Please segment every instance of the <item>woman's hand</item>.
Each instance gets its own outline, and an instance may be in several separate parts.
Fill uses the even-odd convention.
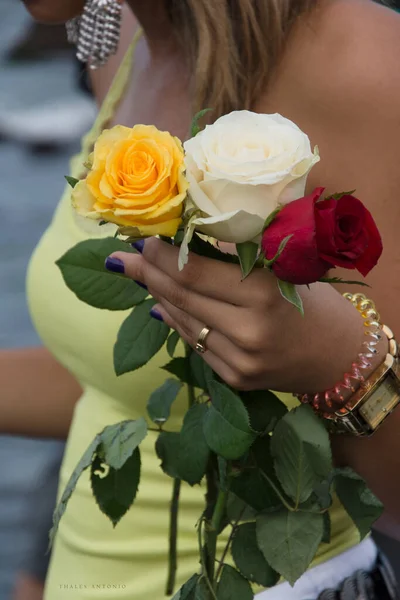
[[[126,275],[147,286],[149,292],[158,302],[153,313],[178,332],[193,348],[204,326],[211,329],[206,341],[207,350],[203,357],[216,373],[232,387],[243,390],[258,389],[270,389],[295,393],[323,391],[341,380],[360,350],[363,339],[363,326],[361,318],[353,306],[328,284],[318,284],[298,289],[304,301],[305,317],[280,295],[275,276],[264,269],[255,270],[246,280],[241,281],[241,272],[238,266],[190,254],[189,262],[182,271],[178,271],[178,249],[152,237],[145,242],[142,256],[125,253],[116,253],[112,256],[123,261]]]

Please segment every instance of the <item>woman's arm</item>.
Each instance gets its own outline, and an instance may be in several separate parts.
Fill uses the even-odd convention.
[[[400,337],[400,244],[400,178],[398,146],[400,137],[400,72],[397,65],[400,48],[400,16],[364,0],[334,2],[328,23],[316,29],[313,36],[303,37],[295,48],[297,56],[284,71],[284,81],[276,81],[276,97],[258,107],[260,112],[280,112],[293,120],[319,145],[322,161],[309,177],[310,188],[325,184],[327,193],[357,188],[357,194],[376,218],[383,239],[384,255],[368,280],[372,288],[366,292],[375,302],[384,322]],[[143,256],[116,253],[124,262],[126,275],[146,284],[150,292],[158,301],[159,316],[193,346],[205,324],[211,329],[204,359],[229,384],[240,389],[274,389],[288,392],[323,391],[341,380],[357,356],[364,338],[362,321],[358,312],[331,287],[325,284],[316,284],[302,290],[306,316],[301,316],[279,297],[275,280],[267,272],[255,272],[242,283],[236,267],[194,255],[181,273],[177,267],[177,249],[154,239],[145,242]],[[360,473],[385,504],[389,514],[400,523],[400,407],[370,440],[337,436],[334,442],[337,463],[352,466]],[[383,339],[380,356],[382,361],[386,351]],[[345,286],[340,291],[352,291]]]
[[[46,349],[38,348],[0,351],[0,379],[1,383],[0,406],[0,432],[4,434],[21,435],[36,437],[66,438],[69,430],[75,404],[81,393],[80,386],[68,371],[62,367]]]
[[[400,177],[398,148],[400,136],[400,72],[398,66],[400,47],[400,18],[397,14],[371,2],[362,1],[348,2],[341,0],[331,7],[330,19],[325,18],[326,25],[321,33],[324,50],[316,60],[325,63],[314,65],[318,72],[327,74],[327,78],[318,78],[318,84],[307,80],[309,91],[303,89],[305,102],[310,101],[313,93],[317,102],[313,106],[312,138],[320,146],[322,161],[313,174],[318,180],[336,188],[338,179],[340,189],[351,189],[357,186],[357,194],[367,205],[376,220],[382,236],[384,249],[382,258],[367,280],[371,287],[366,294],[373,298],[383,321],[393,330],[396,338],[400,341]],[[343,465],[349,465],[362,475],[384,503],[388,512],[400,521],[399,499],[400,495],[400,409],[396,410],[370,440],[339,436],[333,440],[336,460]],[[336,49],[332,56],[332,43]],[[343,271],[339,276],[347,278]]]

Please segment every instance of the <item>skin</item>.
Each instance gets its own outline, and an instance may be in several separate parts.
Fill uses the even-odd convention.
[[[44,584],[35,578],[26,574],[22,574],[18,579],[14,592],[12,600],[43,600]]]
[[[49,351],[43,348],[28,348],[30,349],[0,350],[0,376],[3,386],[3,392],[0,397],[0,409],[1,433],[6,433],[12,435],[26,435],[32,437],[49,437],[63,439],[67,437],[74,409],[75,404],[81,394],[81,389],[77,382],[65,368],[58,363]]]
[[[12,435],[24,435],[32,437],[47,437],[64,439],[67,437],[75,405],[81,394],[81,388],[73,376],[57,362],[50,352],[43,348],[29,348],[31,349],[0,350],[0,379],[2,383],[2,392],[0,396],[0,411],[1,433]],[[20,573],[17,578],[12,600],[41,600],[43,593],[43,582],[38,580],[35,576],[28,573]]]
[[[84,4],[84,0],[23,0],[23,2],[33,18],[40,22],[49,23],[61,23],[66,21],[81,14]]]
[[[311,173],[308,183],[309,191],[322,183],[329,192],[357,188],[357,193],[375,217],[384,241],[384,256],[367,281],[373,287],[367,293],[375,300],[383,319],[400,339],[400,317],[396,300],[400,292],[398,234],[400,223],[398,144],[400,124],[400,73],[398,67],[400,48],[400,16],[367,0],[323,0],[319,9],[298,24],[291,35],[283,58],[269,88],[252,109],[261,112],[279,112],[295,121],[320,148],[322,161]],[[177,271],[177,250],[154,239],[147,240],[142,257],[116,253],[124,262],[129,276],[146,284],[159,303],[158,308],[165,321],[193,345],[204,325],[211,327],[205,359],[229,384],[241,389],[270,388],[291,392],[324,390],[339,381],[357,356],[363,339],[361,318],[333,287],[317,284],[301,290],[305,306],[304,319],[278,295],[273,277],[268,272],[256,272],[241,284],[238,269],[194,255],[182,274]],[[129,5],[145,32],[138,45],[132,82],[112,124],[151,123],[184,139],[190,122],[190,104],[184,60],[167,27],[161,0],[130,0]],[[335,438],[334,443],[337,463],[353,466],[365,479],[385,504],[387,512],[395,521],[400,519],[399,497],[400,443],[398,433],[400,414],[398,409],[371,439]],[[33,15],[47,15],[52,22],[67,13],[72,17],[80,3],[73,1],[36,0],[27,4]],[[381,340],[381,360],[388,342]],[[349,272],[336,271],[335,275],[349,278]]]

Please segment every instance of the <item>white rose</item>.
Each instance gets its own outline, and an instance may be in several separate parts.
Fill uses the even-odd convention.
[[[309,138],[291,121],[278,114],[271,115],[259,114],[247,111],[236,111],[220,118],[212,125],[208,126],[195,137],[185,142],[187,176],[190,186],[189,190],[194,203],[203,215],[192,222],[194,227],[204,233],[221,241],[239,243],[256,239],[261,232],[266,218],[281,204],[285,204],[304,196],[307,176],[312,167],[319,161],[318,150],[312,151]]]

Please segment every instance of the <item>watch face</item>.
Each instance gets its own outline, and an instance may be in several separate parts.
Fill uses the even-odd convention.
[[[359,413],[371,428],[375,430],[397,405],[400,399],[400,382],[393,371],[389,371],[386,378],[384,380],[371,394],[365,402],[359,409]]]

